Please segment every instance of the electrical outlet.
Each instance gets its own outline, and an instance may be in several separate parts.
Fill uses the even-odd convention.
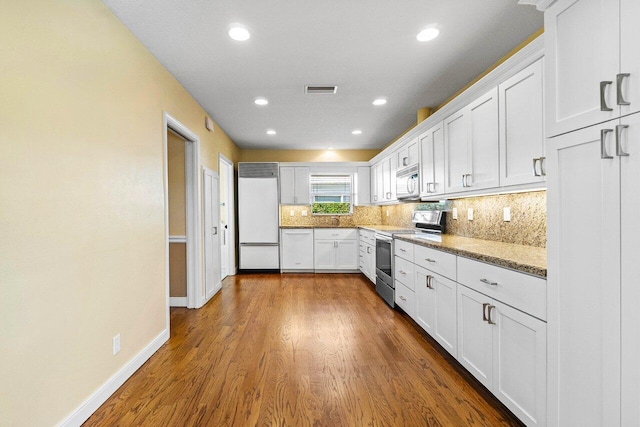
[[[295,214],[294,210],[290,210],[289,213],[292,218]]]
[[[457,208],[453,208],[452,211],[452,216],[454,220],[457,220],[458,218],[458,210]]]
[[[469,221],[473,221],[474,213],[473,208],[468,208],[467,216]]]
[[[511,220],[511,216],[510,207],[504,207],[503,210],[503,220],[506,222],[510,222]]]
[[[117,335],[113,337],[113,355],[115,355],[120,352],[121,346],[120,338],[120,334],[117,334]]]
[[[390,212],[387,208],[386,212],[386,216],[389,217],[390,216]]]
[[[308,211],[306,209],[301,211],[301,216],[306,216],[308,215]]]

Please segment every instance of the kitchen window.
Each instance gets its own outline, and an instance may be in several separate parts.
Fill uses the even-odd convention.
[[[352,214],[352,188],[353,179],[352,175],[310,175],[310,182],[311,204],[311,213],[315,215],[348,215]]]

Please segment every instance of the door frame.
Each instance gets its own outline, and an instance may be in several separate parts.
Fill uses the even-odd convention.
[[[187,308],[200,308],[204,302],[197,290],[201,288],[202,257],[201,252],[201,188],[199,176],[200,154],[200,142],[199,137],[167,112],[163,110],[163,160],[165,239],[165,281],[166,303],[166,323],[168,328],[170,319],[169,256],[169,229],[168,206],[168,166],[167,151],[168,147],[167,132],[172,131],[185,140],[185,181],[186,217],[187,299]]]
[[[226,194],[228,195],[227,205],[228,231],[228,256],[227,275],[231,276],[236,274],[237,270],[236,264],[235,213],[235,185],[234,181],[235,177],[234,170],[234,163],[223,154],[219,153],[219,172],[222,170],[221,166],[224,162],[229,172],[226,177],[227,185],[227,190]]]

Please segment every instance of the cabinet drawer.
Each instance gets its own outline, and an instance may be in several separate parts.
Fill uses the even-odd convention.
[[[416,310],[416,304],[415,295],[414,291],[408,288],[400,282],[396,280],[395,283],[395,303],[403,310],[413,319],[415,318]]]
[[[328,240],[357,240],[357,229],[333,229],[315,229],[314,232],[315,239]]]
[[[415,268],[414,264],[400,257],[396,256],[394,264],[394,278],[402,283],[410,289],[413,290],[415,289]]]
[[[395,239],[394,242],[394,251],[396,256],[403,258],[411,262],[414,262],[414,244],[407,242]]]
[[[420,266],[453,280],[456,281],[456,256],[452,254],[418,245],[415,245],[414,254],[415,263]]]
[[[542,320],[546,320],[546,280],[478,261],[458,256],[458,282],[499,301],[525,312]]]
[[[360,228],[359,233],[360,241],[373,245],[375,244],[375,235],[373,231],[361,229]]]

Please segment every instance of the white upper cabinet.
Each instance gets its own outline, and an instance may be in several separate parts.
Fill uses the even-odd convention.
[[[309,167],[304,167],[282,166],[280,169],[280,204],[293,205],[299,204],[302,205],[310,205],[309,180]]]
[[[464,180],[466,179],[467,170],[468,148],[468,124],[467,126],[468,116],[467,109],[465,108],[448,117],[444,121],[445,155],[445,192],[450,193],[457,192],[465,190]]]
[[[371,168],[367,166],[359,166],[357,169],[357,196],[355,205],[359,206],[371,204],[373,202],[372,198],[371,175]]]
[[[406,145],[400,148],[396,153],[396,161],[397,169],[401,169],[405,167],[411,166],[419,163],[420,160],[419,155],[419,139],[415,138]]]
[[[473,102],[465,108],[444,120],[445,136],[446,191],[450,193],[499,187],[499,160],[498,89],[496,87]]]
[[[620,114],[620,108],[617,101],[618,75],[629,71],[620,70],[620,0],[557,0],[545,13],[545,42],[547,102],[546,109],[546,136],[554,136],[615,118]],[[637,64],[638,29],[630,28],[624,30],[637,33],[634,39],[625,40]],[[640,74],[626,78],[622,78],[621,86],[633,87],[628,80],[640,78]],[[637,0],[624,0],[625,8],[632,4],[637,8]],[[638,27],[634,17],[633,27]],[[634,91],[640,96],[637,86]],[[622,60],[623,66],[627,60]]]
[[[442,122],[427,131],[419,137],[421,156],[421,177],[422,181],[421,186],[421,197],[427,197],[443,194],[444,192],[445,173],[444,138],[444,130]]]
[[[621,90],[622,98],[630,105],[621,105],[621,114],[624,115],[640,111],[640,66],[640,56],[638,53],[640,46],[640,25],[638,25],[638,17],[640,17],[640,2],[637,0],[620,0],[620,7],[621,30],[620,39],[620,61],[621,65],[620,70],[620,75],[622,79]],[[629,74],[628,78],[624,74]]]
[[[396,163],[397,155],[394,153],[372,166],[372,186],[374,187],[373,198],[373,203],[379,204],[392,202],[397,200],[396,195]]]
[[[545,173],[543,110],[543,61],[541,58],[499,86],[500,138],[500,186],[506,186],[533,183],[543,181]]]

